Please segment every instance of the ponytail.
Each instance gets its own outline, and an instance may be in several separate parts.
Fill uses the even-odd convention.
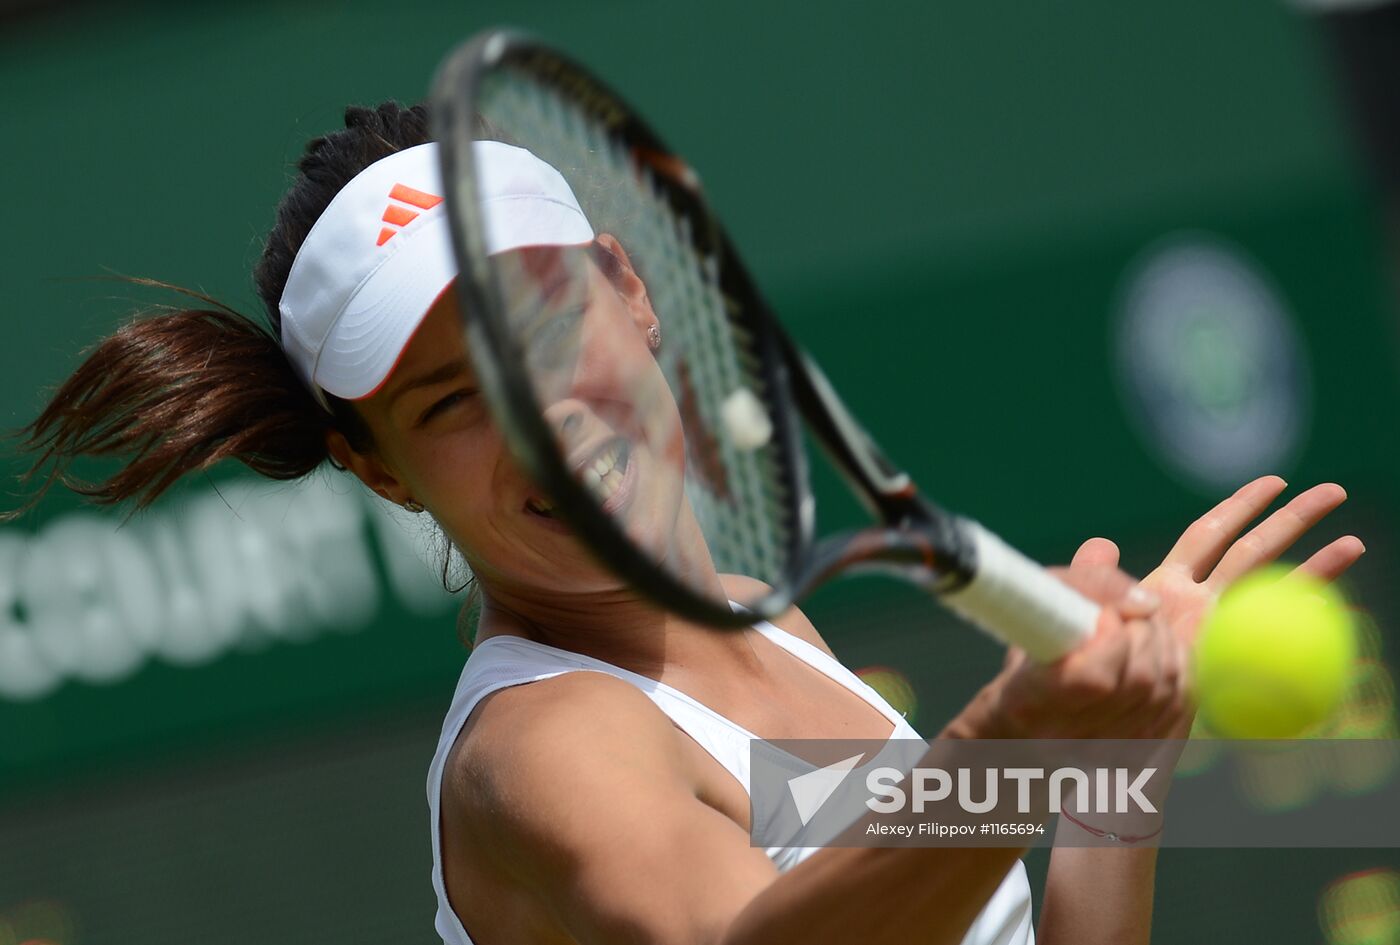
[[[344,114],[345,128],[311,140],[298,162],[298,174],[281,201],[253,277],[267,315],[266,328],[200,293],[148,279],[129,280],[178,292],[211,307],[165,310],[138,318],[89,349],[81,366],[57,389],[39,417],[17,432],[22,447],[36,456],[23,482],[38,486],[20,511],[0,514],[4,521],[33,506],[56,481],[103,505],[131,501],[137,509],[149,505],[181,477],[232,457],[263,476],[285,481],[308,474],[328,458],[327,432],[338,429],[356,451],[366,452],[373,444],[363,420],[350,403],[328,396],[329,413],[304,388],[281,349],[279,302],[298,248],[338,191],[359,172],[388,154],[429,141],[427,111],[420,105],[408,107],[392,101],[370,108],[351,105]],[[122,467],[106,478],[88,482],[75,476],[71,467],[78,457],[117,458]]]
[[[57,389],[41,414],[19,432],[22,447],[36,456],[24,481],[41,483],[28,504],[32,505],[57,481],[102,505],[131,500],[138,509],[149,505],[184,474],[204,470],[225,459],[234,458],[262,476],[285,481],[308,474],[327,458],[326,434],[334,422],[303,387],[271,333],[199,292],[175,289],[217,307],[174,310],[138,318],[90,348],[78,369]],[[121,457],[122,467],[105,479],[90,482],[72,475],[71,464],[79,457]]]

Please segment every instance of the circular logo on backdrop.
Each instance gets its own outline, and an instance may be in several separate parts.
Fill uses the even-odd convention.
[[[1149,446],[1173,472],[1209,489],[1233,488],[1258,475],[1283,472],[1301,446],[1310,413],[1310,376],[1299,337],[1279,293],[1240,250],[1211,237],[1175,237],[1149,249],[1129,267],[1118,312],[1116,360],[1126,408]]]

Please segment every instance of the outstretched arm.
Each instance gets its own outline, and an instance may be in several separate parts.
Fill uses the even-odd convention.
[[[1282,479],[1269,475],[1246,485],[1189,526],[1160,565],[1142,583],[1161,598],[1161,615],[1182,642],[1190,645],[1204,616],[1225,587],[1254,568],[1273,562],[1347,498],[1343,488],[1325,483],[1304,491],[1241,537],[1241,533],[1287,488]],[[1051,855],[1039,926],[1040,945],[1135,945],[1149,942],[1157,852],[1155,846],[1110,848],[1057,845]],[[1353,535],[1333,540],[1301,564],[1298,569],[1330,582],[1342,574],[1364,554],[1364,545]],[[1083,543],[1071,568],[1117,568],[1119,549],[1108,539],[1096,538]],[[1057,840],[1084,832],[1063,818],[1057,828]],[[1190,714],[1170,737],[1185,738],[1190,731]]]
[[[770,945],[860,941],[872,945],[957,945],[1024,850],[1015,848],[827,848],[780,876],[761,850],[751,846],[746,826],[709,805],[684,738],[644,695],[623,681],[584,672],[506,690],[489,697],[453,757],[442,794],[445,843],[501,885],[530,900],[529,915],[548,917],[558,935],[589,943],[643,941],[681,945]],[[1095,637],[1064,659],[1045,667],[1015,658],[944,731],[946,737],[1147,737],[1177,720],[1185,699],[1178,685],[1161,686],[1160,660],[1168,654],[1179,665],[1176,639],[1147,609],[1120,599],[1135,582],[1119,572],[1104,569],[1091,580],[1071,572],[1066,579],[1105,605]],[[495,940],[479,923],[489,922],[495,903],[470,903],[473,884],[456,885],[447,867],[448,893],[476,938],[489,945]]]

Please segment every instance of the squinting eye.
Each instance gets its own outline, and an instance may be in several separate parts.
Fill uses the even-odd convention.
[[[431,405],[421,416],[418,421],[419,425],[425,424],[443,412],[473,396],[476,392],[463,389],[448,394]]]

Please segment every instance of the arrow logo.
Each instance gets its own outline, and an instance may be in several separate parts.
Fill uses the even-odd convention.
[[[791,779],[787,782],[803,827],[805,827],[846,778],[850,772],[863,757],[863,753],[842,760]]]

